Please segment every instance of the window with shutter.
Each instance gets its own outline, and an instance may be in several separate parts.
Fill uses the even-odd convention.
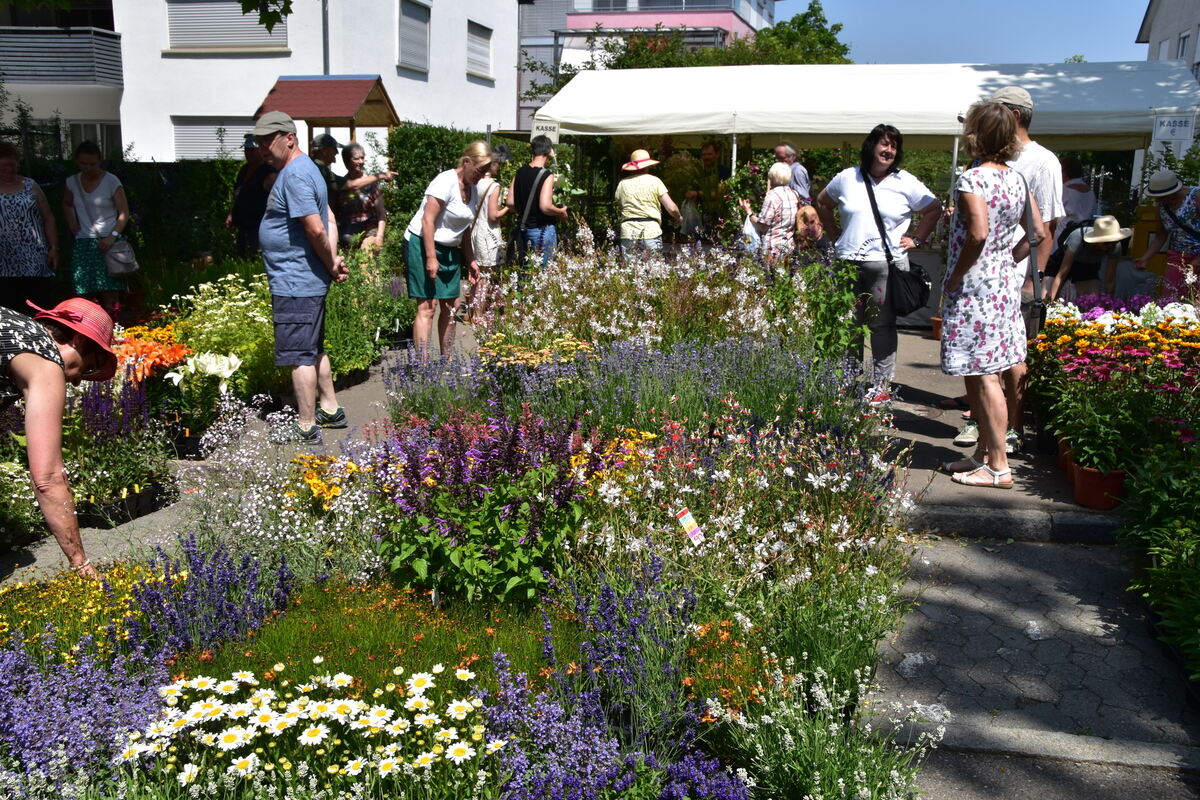
[[[172,117],[176,160],[193,159],[235,158],[240,156],[244,139],[254,126],[254,120],[250,118],[194,117]]]
[[[259,23],[257,13],[243,14],[240,0],[167,0],[169,44],[171,49],[244,49],[275,48],[286,49],[288,44],[286,18],[274,26],[270,32]]]
[[[492,57],[491,46],[492,30],[475,22],[468,21],[467,32],[467,72],[478,77],[492,78]]]
[[[421,72],[429,72],[429,48],[430,8],[413,0],[401,0],[400,6],[399,55],[399,66]]]

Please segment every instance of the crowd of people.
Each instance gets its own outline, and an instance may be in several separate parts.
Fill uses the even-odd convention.
[[[824,246],[857,269],[858,321],[870,334],[869,400],[877,404],[890,401],[898,338],[890,281],[910,269],[909,252],[926,244],[940,220],[949,219],[949,249],[942,289],[941,368],[964,379],[965,395],[945,401],[968,417],[954,443],[975,448],[971,456],[943,465],[957,484],[1004,488],[1013,486],[1008,457],[1021,442],[1026,343],[1037,332],[1039,302],[1112,289],[1118,249],[1133,233],[1112,215],[1094,216],[1098,205],[1077,158],[1059,158],[1030,138],[1034,99],[1021,87],[1005,87],[969,109],[962,121],[972,165],[957,178],[945,206],[916,176],[904,170],[904,134],[891,125],[879,124],[863,140],[857,165],[845,168],[816,192],[793,144],[776,145],[761,209],[739,200],[766,263],[783,263],[804,247]],[[106,269],[105,255],[121,240],[131,220],[121,180],[103,168],[99,147],[86,141],[73,152],[77,170],[63,186],[62,215],[74,239],[69,262],[71,286],[79,296],[54,305],[57,272],[63,265],[55,214],[38,183],[19,174],[20,151],[0,141],[0,275],[7,287],[0,312],[0,400],[24,399],[31,474],[43,514],[76,572],[95,575],[82,546],[62,463],[61,432],[66,382],[109,379],[115,372],[112,337],[124,282]],[[262,256],[271,293],[277,365],[290,368],[297,409],[296,437],[303,443],[320,443],[322,429],[348,425],[334,390],[324,339],[325,298],[331,284],[349,277],[339,246],[375,251],[383,245],[388,220],[381,189],[396,173],[365,171],[365,150],[354,141],[342,147],[329,133],[314,138],[311,158],[301,148],[294,121],[283,112],[267,112],[248,136],[226,225],[235,232],[237,253]],[[530,159],[504,187],[497,178],[509,154],[481,140],[467,145],[457,162],[431,180],[403,236],[408,296],[417,304],[413,338],[418,358],[428,358],[435,320],[441,353],[453,347],[454,322],[463,309],[488,310],[497,268],[508,263],[525,271],[550,265],[568,208],[555,202],[554,143],[542,135],[531,139]],[[660,162],[639,148],[622,164],[614,198],[620,252],[662,251],[665,219],[699,240],[730,175],[715,141],[700,147],[701,176],[678,205],[653,169]],[[1200,265],[1200,189],[1186,186],[1175,173],[1164,169],[1151,176],[1144,192],[1158,207],[1160,224],[1132,267],[1145,271],[1151,258],[1167,245],[1166,291],[1180,292],[1186,274]],[[340,150],[346,174],[331,170]]]

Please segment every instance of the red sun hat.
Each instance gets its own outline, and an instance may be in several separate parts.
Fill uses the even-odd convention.
[[[52,320],[82,335],[97,345],[106,355],[104,362],[99,368],[99,372],[87,380],[100,381],[110,380],[116,372],[118,360],[112,349],[113,320],[103,308],[94,302],[81,298],[71,298],[61,302],[50,310],[45,310],[27,300],[27,304],[38,312],[32,317],[36,320],[43,319]]]

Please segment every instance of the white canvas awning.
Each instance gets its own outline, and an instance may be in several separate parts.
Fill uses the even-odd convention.
[[[910,147],[947,147],[962,128],[956,118],[972,103],[1004,86],[1019,85],[1031,92],[1036,106],[1030,133],[1052,149],[1137,149],[1150,143],[1154,113],[1185,113],[1200,107],[1200,85],[1182,61],[1027,64],[771,65],[591,71],[578,74],[535,115],[535,120],[558,123],[560,134],[619,135],[671,135],[685,139],[738,133],[739,143],[766,146],[785,137],[804,147],[856,145],[875,125],[884,122],[898,127]]]

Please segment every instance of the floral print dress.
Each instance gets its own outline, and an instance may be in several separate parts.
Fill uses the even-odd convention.
[[[1017,170],[977,167],[965,171],[956,184],[956,194],[968,193],[981,197],[988,208],[988,237],[978,260],[967,272],[958,291],[950,292],[943,286],[943,325],[941,341],[942,370],[949,375],[962,376],[996,374],[1024,360],[1026,355],[1025,328],[1020,311],[1020,292],[1024,277],[1017,270],[1011,252],[1017,239],[1025,205],[1026,187]],[[947,280],[964,247],[967,231],[965,217],[956,210],[952,221]]]

